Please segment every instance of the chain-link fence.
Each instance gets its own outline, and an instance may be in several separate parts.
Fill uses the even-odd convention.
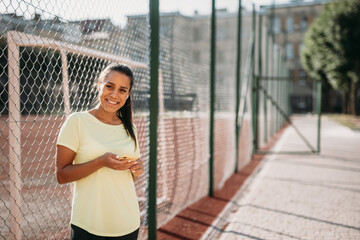
[[[0,211],[0,239],[63,239],[68,237],[72,194],[71,185],[58,185],[55,175],[55,142],[61,124],[70,113],[77,111],[87,111],[93,107],[96,96],[94,84],[100,71],[111,62],[120,62],[131,66],[135,74],[135,85],[132,92],[134,116],[145,172],[136,182],[141,214],[140,239],[146,239],[149,223],[148,214],[149,184],[149,157],[150,73],[150,50],[149,1],[139,0],[126,2],[109,0],[103,1],[4,1],[0,3],[0,147]],[[208,194],[209,186],[219,190],[235,170],[240,169],[249,162],[252,153],[253,139],[259,134],[252,131],[254,123],[252,85],[256,63],[255,52],[255,32],[251,13],[243,9],[241,33],[241,55],[237,62],[238,32],[238,12],[226,10],[219,5],[216,11],[216,55],[214,131],[214,176],[209,176],[209,148],[210,122],[210,67],[211,17],[209,12],[202,13],[196,12],[187,15],[177,11],[165,11],[160,14],[160,35],[158,92],[159,104],[157,146],[157,192],[156,196],[157,228],[166,223],[181,210]],[[273,135],[283,123],[272,115],[270,120],[265,122],[268,129],[276,125],[269,135]],[[237,71],[240,67],[241,90],[240,107],[237,98]],[[270,94],[275,95],[283,91],[271,83],[264,89],[277,89]],[[260,99],[270,110],[272,106],[263,94]],[[160,1],[161,10],[172,1]],[[281,65],[274,65],[268,68],[275,72]],[[214,186],[210,186],[208,177],[214,177]],[[241,125],[240,135],[237,134],[237,125]],[[239,2],[234,0],[229,5],[236,6]],[[277,112],[274,106],[269,112]]]
[[[319,151],[319,135],[315,142],[309,142],[309,133],[303,132],[301,127],[297,126],[293,121],[294,114],[302,114],[317,115],[320,120],[320,112],[321,104],[318,102],[322,95],[318,91],[320,86],[312,79],[306,76],[294,77],[289,70],[289,65],[294,63],[289,63],[287,54],[295,54],[291,51],[285,52],[284,46],[287,46],[285,36],[282,41],[276,40],[273,30],[270,26],[274,26],[272,22],[274,17],[271,13],[272,9],[268,9],[267,15],[263,13],[258,15],[257,20],[257,44],[255,60],[257,63],[253,84],[254,88],[253,102],[255,107],[253,111],[254,121],[253,121],[255,140],[254,144],[256,149],[261,149],[268,143],[269,139],[275,135],[280,129],[288,124],[296,130],[299,142],[302,146],[296,148],[308,153]],[[321,126],[313,126],[319,132]],[[290,153],[295,149],[288,149]],[[286,35],[286,31],[280,34]],[[300,53],[296,52],[297,56]]]
[[[1,74],[1,118],[0,127],[1,155],[1,174],[0,207],[1,211],[0,236],[5,239],[62,239],[69,236],[69,224],[72,192],[71,185],[61,186],[57,183],[55,176],[55,142],[61,124],[69,113],[76,111],[84,111],[93,107],[96,94],[94,87],[98,73],[110,62],[122,62],[132,67],[135,73],[136,83],[133,92],[135,123],[139,130],[138,134],[143,160],[147,163],[148,90],[149,86],[148,61],[148,24],[134,26],[131,18],[118,18],[130,13],[128,3],[111,1],[89,3],[85,1],[47,1],[6,1],[1,3]],[[141,212],[142,222],[146,225],[147,188],[146,173],[136,182]],[[148,2],[144,1],[132,2],[132,7],[139,6],[146,10]],[[140,235],[146,237],[146,227],[142,227]],[[86,14],[80,18],[74,19],[77,13]],[[92,18],[92,14],[99,17]]]
[[[208,141],[207,143],[209,128],[209,93],[208,89],[209,59],[203,55],[194,56],[194,49],[199,49],[205,52],[209,45],[209,37],[208,32],[199,31],[195,40],[193,34],[197,25],[206,28],[209,24],[208,20],[202,23],[176,12],[170,12],[160,14],[160,59],[159,82],[159,100],[158,153],[158,214],[157,221],[159,226],[165,223],[186,206],[207,194],[208,188]]]

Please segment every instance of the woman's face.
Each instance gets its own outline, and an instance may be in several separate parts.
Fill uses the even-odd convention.
[[[131,79],[123,73],[115,71],[111,71],[103,81],[99,83],[99,88],[100,104],[103,109],[107,112],[115,112],[119,110],[125,103],[130,93],[130,89]]]

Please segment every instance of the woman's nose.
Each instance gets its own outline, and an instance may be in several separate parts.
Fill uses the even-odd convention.
[[[115,98],[116,96],[117,98],[117,92],[116,91],[112,91],[110,94],[110,96]]]

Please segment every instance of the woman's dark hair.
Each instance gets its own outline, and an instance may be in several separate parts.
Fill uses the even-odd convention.
[[[137,144],[136,139],[133,127],[132,108],[132,95],[130,92],[130,95],[127,99],[125,103],[117,112],[117,116],[122,122],[129,137],[130,135],[133,140],[135,145],[135,150],[137,146]],[[109,65],[99,73],[98,82],[101,82],[105,80],[110,72],[115,71],[124,74],[130,78],[130,86],[129,93],[134,85],[134,76],[132,70],[127,66],[123,64],[118,63],[114,63]]]

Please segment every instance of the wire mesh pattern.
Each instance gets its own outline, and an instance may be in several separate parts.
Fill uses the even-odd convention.
[[[68,237],[72,194],[72,185],[58,185],[55,175],[55,141],[61,125],[70,113],[92,109],[97,98],[96,87],[97,76],[104,67],[113,61],[128,64],[135,72],[135,84],[132,92],[134,116],[145,173],[136,182],[141,214],[140,239],[147,239],[148,223],[147,210],[148,206],[150,85],[149,66],[149,0],[139,0],[128,2],[111,0],[101,1],[47,1],[43,0],[29,1],[14,0],[0,2],[0,181],[0,239],[63,239]],[[161,13],[160,22],[159,111],[157,152],[157,227],[162,226],[183,209],[208,194],[209,186],[210,79],[210,14],[186,16],[178,12]],[[253,98],[255,75],[259,73],[258,58],[255,54],[255,34],[252,30],[252,14],[245,11],[242,16],[241,41],[241,101],[239,115],[240,122],[236,123],[236,82],[237,14],[218,8],[216,12],[216,79],[215,110],[214,189],[220,189],[233,172],[237,162],[239,169],[249,162],[252,153],[253,139],[260,136],[260,145],[264,145],[285,123],[284,117],[279,116],[278,103],[284,109],[289,109],[288,95],[291,90],[288,82],[259,80],[259,99]],[[286,76],[286,71],[279,50],[270,48],[262,54],[269,53],[270,57],[265,76]],[[257,103],[259,108],[259,132],[254,132],[254,121],[253,108]],[[240,145],[236,147],[236,124],[241,125]],[[235,148],[239,148],[239,156],[237,160]],[[268,39],[262,38],[262,42],[265,46]],[[266,60],[263,55],[263,67]]]
[[[229,14],[227,11],[217,8],[216,17],[216,63],[215,67],[216,71],[215,109],[215,124],[214,135],[215,139],[214,154],[214,169],[216,170],[214,174],[214,189],[220,189],[228,178],[231,176],[234,171],[235,161],[235,149],[236,131],[235,127],[236,105],[236,75],[236,62],[237,52],[233,50],[237,49],[237,20],[238,14],[236,13]],[[238,5],[238,1],[232,1],[234,6]]]
[[[95,83],[99,72],[111,62],[121,62],[129,65],[134,70],[136,82],[133,91],[134,121],[138,129],[138,137],[145,168],[147,168],[148,149],[148,99],[149,95],[148,52],[148,25],[131,26],[131,19],[117,19],[110,15],[114,12],[113,8],[126,9],[125,3],[107,1],[90,5],[84,1],[76,3],[72,1],[59,3],[39,1],[26,2],[22,1],[1,2],[1,9],[6,9],[1,14],[1,73],[1,116],[0,127],[1,157],[0,224],[0,237],[6,239],[61,239],[69,237],[69,224],[72,193],[70,185],[63,186],[58,184],[55,177],[55,143],[60,126],[68,114],[75,111],[85,111],[93,107],[96,99]],[[136,183],[143,226],[139,235],[144,239],[146,235],[147,174],[143,174]],[[83,20],[66,18],[65,12],[69,11],[75,16],[73,8],[77,9],[76,4],[80,4],[82,11],[90,15]],[[135,4],[148,6],[148,2],[139,1]],[[108,13],[110,16],[100,16],[99,13]],[[98,18],[89,17],[93,12]]]
[[[208,190],[208,156],[209,148],[208,143],[209,121],[209,60],[208,56],[209,38],[209,17],[201,17],[189,18],[176,12],[162,14],[160,21],[160,63],[159,92],[160,105],[158,130],[159,134],[158,177],[159,188],[158,205],[158,225],[160,226],[165,223],[186,206],[206,195]]]

